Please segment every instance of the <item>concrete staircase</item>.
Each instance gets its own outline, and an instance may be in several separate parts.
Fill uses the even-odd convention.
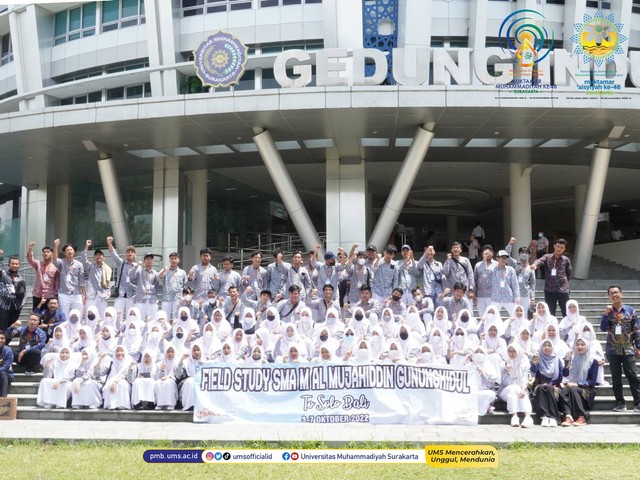
[[[20,367],[16,367],[15,379],[10,388],[9,396],[18,399],[18,419],[25,419],[128,421],[171,422],[192,422],[193,412],[171,411],[123,411],[58,409],[48,410],[36,406],[37,390],[42,374],[26,376]],[[628,424],[640,422],[640,415],[633,414],[633,404],[628,385],[623,376],[624,392],[628,410],[624,413],[612,412],[615,402],[611,386],[598,386],[594,409],[591,413],[591,424]],[[606,287],[609,283],[623,283],[609,280],[600,280],[596,289],[572,291],[571,298],[577,300],[580,306],[580,312],[593,324],[597,335],[604,347],[605,334],[600,332],[599,323],[604,307],[608,302]],[[504,411],[498,411],[480,418],[480,424],[509,424],[510,415]],[[624,302],[636,307],[640,310],[640,288],[636,290],[623,290]],[[608,364],[605,367],[605,379],[611,381]],[[544,298],[541,291],[537,298]]]

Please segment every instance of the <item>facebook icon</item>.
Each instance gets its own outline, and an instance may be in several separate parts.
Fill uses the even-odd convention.
[[[290,454],[288,452],[284,452],[282,455],[283,460],[285,460],[285,461],[290,459]]]

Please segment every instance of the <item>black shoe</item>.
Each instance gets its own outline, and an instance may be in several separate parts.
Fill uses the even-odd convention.
[[[618,403],[613,409],[614,412],[625,412],[626,410],[626,404],[624,403]]]

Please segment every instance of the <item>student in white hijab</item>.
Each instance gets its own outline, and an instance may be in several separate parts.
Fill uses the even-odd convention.
[[[411,360],[418,355],[420,349],[420,345],[418,341],[412,334],[412,331],[410,326],[406,324],[402,324],[399,329],[398,336],[399,345],[406,360]]]
[[[261,347],[265,356],[266,363],[274,363],[275,359],[274,352],[275,344],[277,341],[274,335],[270,334],[268,329],[264,327],[257,328],[253,341],[255,342],[253,344]]]
[[[488,356],[493,361],[497,368],[507,359],[507,346],[505,340],[500,335],[500,331],[499,329],[500,323],[490,321],[484,326],[488,327],[481,342],[481,346],[485,348]]]
[[[430,337],[434,328],[437,328],[448,336],[451,329],[452,325],[448,317],[448,312],[444,306],[438,306],[435,310],[431,323],[426,327]]]
[[[552,324],[554,325],[558,325],[557,318],[549,313],[548,305],[544,302],[538,302],[531,323],[531,329],[532,339],[536,342],[540,342],[542,339],[548,325]]]
[[[336,355],[344,359],[348,358],[355,353],[355,351],[357,348],[357,341],[358,339],[353,328],[348,327],[344,329],[341,343]]]
[[[319,324],[329,329],[331,336],[340,340],[342,336],[344,323],[342,323],[340,313],[335,307],[331,307],[327,309],[325,316],[325,321],[323,324]]]
[[[73,378],[74,366],[71,361],[71,352],[70,348],[65,346],[60,349],[59,353],[55,354],[56,358],[50,360],[45,366],[44,378],[40,382],[38,390],[37,401],[38,405],[48,409],[55,408],[67,408],[67,403],[71,396],[70,387],[70,383]]]
[[[334,363],[338,361],[338,357],[335,357],[335,352],[332,351],[328,345],[323,345],[320,349],[320,354],[312,360],[315,363]]]
[[[258,327],[258,323],[256,319],[256,314],[254,309],[249,307],[245,307],[242,312],[240,322],[245,334],[248,335],[253,335]]]
[[[553,345],[555,354],[560,358],[568,361],[571,350],[563,340],[559,336],[558,329],[558,325],[551,324],[547,326],[543,339],[547,339],[551,341]]]
[[[195,399],[195,379],[194,379],[197,367],[202,365],[203,362],[202,351],[200,344],[200,339],[192,344],[190,355],[183,363],[184,372],[184,376],[179,385],[179,395],[183,411],[193,410]]]
[[[561,426],[584,426],[588,424],[589,412],[593,407],[596,391],[598,371],[598,361],[590,351],[590,342],[580,337],[575,343],[567,381],[562,384],[559,393],[559,410],[566,417]]]
[[[118,338],[116,337],[116,333],[114,327],[110,326],[103,326],[97,344],[97,351],[99,356],[102,357],[106,355],[113,356],[116,347],[118,343]]]
[[[448,359],[450,365],[454,365],[461,366],[467,363],[473,352],[474,346],[468,338],[467,332],[464,328],[458,327],[454,329],[454,333],[449,344]]]
[[[345,356],[344,360],[351,364],[362,365],[367,365],[372,363],[371,349],[369,344],[366,340],[362,339],[357,342],[356,348],[352,349],[348,356],[349,357]]]
[[[284,357],[289,350],[290,345],[294,344],[299,346],[301,350],[300,353],[304,358],[310,358],[309,349],[306,339],[301,338],[297,331],[296,325],[293,323],[289,323],[284,326],[284,331],[276,343],[274,352],[277,360],[278,357]]]
[[[219,363],[231,364],[235,364],[244,363],[244,360],[240,360],[234,355],[231,343],[231,339],[227,339],[222,343],[222,347],[219,359],[218,360]]]
[[[516,336],[522,327],[530,328],[530,322],[525,316],[525,308],[521,305],[516,305],[510,318],[507,322],[505,331],[504,336],[508,343]]]
[[[271,334],[278,334],[282,333],[282,325],[279,313],[276,307],[271,306],[267,308],[266,317],[266,321],[262,322],[261,326],[267,328]]]
[[[100,323],[102,319],[100,316],[98,308],[94,305],[92,305],[87,308],[85,318],[82,323],[90,328],[93,334],[98,333]]]
[[[434,327],[431,331],[429,338],[429,343],[433,348],[434,355],[444,357],[446,360],[449,349],[449,339],[447,335],[438,327]]]
[[[379,360],[386,350],[386,344],[382,327],[379,324],[372,328],[371,333],[369,340],[370,347],[371,351],[371,355],[373,360]]]
[[[249,347],[250,345],[247,337],[244,332],[241,328],[236,328],[229,339],[229,341],[232,347],[233,353],[239,362],[244,362],[249,352]]]
[[[387,343],[386,352],[382,355],[381,359],[381,363],[404,363],[405,359],[398,341],[397,339],[390,339]]]
[[[252,367],[260,367],[264,365],[267,361],[266,356],[261,346],[255,344],[251,349],[249,355],[245,361],[245,366]]]
[[[177,317],[174,321],[172,328],[172,333],[175,337],[178,328],[182,329],[184,337],[183,345],[189,345],[191,341],[195,339],[199,336],[200,328],[196,320],[191,317],[191,313],[189,308],[183,306],[183,307],[178,308],[178,313]]]
[[[502,388],[498,396],[507,403],[507,411],[512,415],[511,422],[511,426],[516,427],[520,426],[524,428],[529,428],[533,426],[533,421],[531,416],[532,408],[528,390],[530,366],[529,360],[521,348],[517,343],[513,343],[508,347],[507,352],[508,357],[502,379]],[[524,418],[521,424],[517,413],[524,413]]]
[[[89,325],[85,325],[80,327],[79,332],[79,336],[78,340],[71,345],[72,351],[78,353],[85,349],[96,351],[95,335],[92,329]]]
[[[226,319],[223,310],[219,308],[213,309],[212,316],[211,314],[212,320],[208,323],[211,323],[215,329],[215,333],[221,342],[224,342],[232,333],[232,328],[230,323]]]
[[[315,356],[319,356],[320,348],[325,345],[328,345],[331,350],[337,355],[340,347],[340,343],[336,338],[331,337],[329,328],[325,326],[320,326],[317,330],[317,336],[316,336],[313,349],[315,353]]]
[[[119,409],[131,409],[131,387],[129,380],[132,372],[135,373],[136,366],[134,361],[129,355],[124,346],[120,345],[115,348],[115,352],[111,362],[108,367],[107,374],[102,392],[104,401],[104,408],[112,410]]]
[[[177,350],[176,346],[172,344],[168,344],[165,348],[164,357],[162,361],[158,363],[157,367],[156,382],[156,410],[174,410],[178,399],[178,391],[175,374],[175,370],[182,359],[183,352]]]
[[[156,353],[151,350],[146,350],[142,353],[142,357],[137,369],[137,375],[132,385],[132,404],[136,410],[149,409],[154,409],[156,402],[156,378],[157,374]]]
[[[116,332],[120,330],[119,329],[121,323],[118,316],[118,313],[114,307],[106,307],[104,315],[100,323],[99,328],[101,330],[106,326],[111,326]]]
[[[315,325],[313,317],[313,313],[309,307],[306,306],[301,309],[300,314],[300,318],[294,321],[298,332],[298,333],[308,339],[313,339],[315,331]]]
[[[589,350],[594,357],[598,362],[598,371],[597,384],[603,386],[609,386],[609,384],[604,377],[604,372],[605,356],[601,344],[597,339],[594,329],[590,323],[586,323],[583,328],[581,336],[585,341],[589,342]]]
[[[142,353],[142,344],[143,340],[141,331],[142,329],[142,323],[135,321],[130,321],[126,327],[123,336],[121,337],[120,344],[125,346],[127,350],[136,363],[140,361]]]
[[[289,349],[286,355],[282,357],[282,363],[308,363],[308,360],[302,357],[301,353],[301,348],[295,344],[289,345]]]
[[[454,333],[456,328],[463,328],[467,334],[467,338],[475,348],[480,342],[478,335],[479,323],[478,325],[477,319],[473,316],[472,312],[467,309],[462,309],[459,313],[455,321],[455,326],[453,329]]]
[[[447,363],[445,358],[441,356],[436,356],[433,351],[433,347],[428,343],[423,343],[420,348],[420,353],[415,359],[415,363],[418,365],[446,365]]]
[[[62,348],[70,346],[69,338],[66,336],[64,328],[60,325],[59,325],[54,328],[53,335],[42,350],[41,360],[40,362],[43,366],[51,360],[57,358]]]
[[[354,310],[353,315],[348,322],[348,326],[354,331],[355,335],[359,338],[368,338],[370,334],[371,328],[370,321],[366,318],[364,310],[360,307],[356,307]]]
[[[380,326],[383,332],[383,336],[387,339],[392,339],[397,338],[397,336],[399,329],[398,323],[395,322],[393,311],[389,308],[384,308],[381,315],[378,324],[375,326]]]
[[[480,339],[486,338],[488,330],[491,326],[495,326],[497,330],[499,338],[504,335],[505,327],[504,323],[498,310],[494,305],[489,305],[486,309],[482,317],[478,330],[478,335]],[[504,354],[506,358],[506,347],[505,349]]]
[[[567,317],[566,315],[558,325],[560,337],[567,345],[571,349],[573,349],[576,339],[581,335],[584,325],[588,323],[584,316],[580,315],[578,302],[574,300],[569,300],[566,305]]]
[[[478,415],[483,416],[488,413],[492,413],[494,409],[493,404],[496,398],[496,391],[499,387],[501,382],[500,371],[489,357],[484,347],[480,346],[475,349],[472,355],[469,363],[475,369],[477,382]]]
[[[59,327],[63,328],[66,337],[70,343],[74,342],[78,339],[82,316],[80,311],[76,309],[71,309],[67,321],[63,322],[58,325]]]
[[[511,344],[517,344],[530,361],[536,356],[537,356],[539,347],[538,344],[531,339],[531,334],[528,326],[521,326],[520,330],[518,331],[516,336],[512,340]]]
[[[154,323],[150,328],[145,337],[142,348],[143,352],[146,350],[153,352],[154,356],[154,361],[160,361],[162,357],[164,350],[164,344],[162,326],[161,328],[160,324]]]
[[[215,328],[211,322],[205,324],[202,337],[197,340],[200,346],[201,352],[201,356],[204,361],[208,361],[216,359],[219,355],[222,348],[222,343],[216,335],[215,332]]]
[[[96,365],[96,351],[92,348],[85,348],[80,351],[80,363],[74,371],[74,377],[71,383],[70,387],[72,399],[72,409],[78,409],[82,408],[95,409],[99,408],[102,403],[101,385],[101,377],[106,374],[106,367],[102,372]],[[86,325],[84,328],[90,329]]]

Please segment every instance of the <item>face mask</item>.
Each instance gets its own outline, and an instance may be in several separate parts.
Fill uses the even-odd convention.
[[[209,299],[208,301],[209,305],[213,305],[212,306],[216,304],[216,300],[214,299]]]
[[[364,317],[362,313],[356,313],[354,317],[357,321],[362,321]]]
[[[392,296],[393,301],[397,301],[396,302],[401,300],[401,296],[395,295]]]
[[[328,340],[328,335],[326,334],[321,334],[319,337],[322,342],[324,342]]]
[[[423,298],[422,295],[416,295],[415,297],[415,301],[417,302],[421,302],[422,298]]]
[[[190,302],[192,300],[193,296],[191,295],[185,295],[184,298],[185,301]]]
[[[399,336],[401,340],[406,340],[410,337],[409,336],[408,332],[401,332]]]
[[[269,321],[273,321],[275,320],[275,316],[273,315],[267,315],[267,320]]]
[[[345,336],[343,341],[343,345],[348,347],[352,345],[353,345],[355,338],[354,336]]]
[[[176,338],[181,339],[185,336],[184,335],[182,332],[178,332],[177,334],[176,332]]]
[[[381,343],[381,337],[378,335],[376,335],[371,337],[371,341],[374,346],[379,346]]]
[[[422,352],[421,355],[423,361],[427,363],[431,362],[431,361],[433,357],[433,353],[429,351],[425,352]]]
[[[362,265],[361,266],[365,265],[366,261],[366,259],[362,258],[358,258],[357,261],[358,265]]]
[[[210,339],[213,337],[213,331],[205,331],[204,333],[204,337],[209,340]]]
[[[360,348],[359,350],[358,348],[357,357],[360,359],[366,359],[368,356],[368,349],[364,348]]]
[[[486,319],[489,320],[493,320],[495,318],[495,314],[493,313],[487,313],[486,315]]]
[[[392,360],[397,359],[399,355],[399,351],[397,350],[389,350],[388,355],[388,357]]]
[[[87,315],[88,320],[92,320],[91,321],[95,320],[95,318],[96,318],[94,314],[91,313]]]
[[[336,319],[337,318],[329,316],[331,317],[327,317],[326,323],[328,324],[326,325],[334,325],[336,323]]]
[[[469,317],[466,315],[462,315],[461,318],[461,322],[465,323],[469,321]]]
[[[528,254],[523,253],[519,255],[520,259],[523,261],[528,261],[529,259],[529,254]]]
[[[391,316],[389,315],[385,315],[384,317],[383,315],[383,320],[386,322],[390,322],[391,320]]]
[[[309,322],[310,320],[309,316],[305,315],[303,316],[301,316],[301,321],[304,322]]]
[[[130,320],[135,320],[137,319],[137,315],[133,314],[130,314],[129,317]]]
[[[180,319],[182,322],[186,322],[188,320],[188,316],[181,316]]]
[[[473,362],[476,364],[480,364],[484,363],[485,359],[485,354],[481,353],[474,353],[472,357]]]
[[[593,335],[591,331],[586,331],[582,333],[582,337],[590,341],[593,339]]]
[[[441,338],[440,336],[433,336],[431,340],[431,343],[435,344],[433,345],[438,345],[440,344],[442,339]]]
[[[542,238],[543,237],[543,233],[538,233],[538,238]]]
[[[127,332],[127,336],[129,337],[133,337],[137,334],[136,333],[135,329],[128,329]]]

